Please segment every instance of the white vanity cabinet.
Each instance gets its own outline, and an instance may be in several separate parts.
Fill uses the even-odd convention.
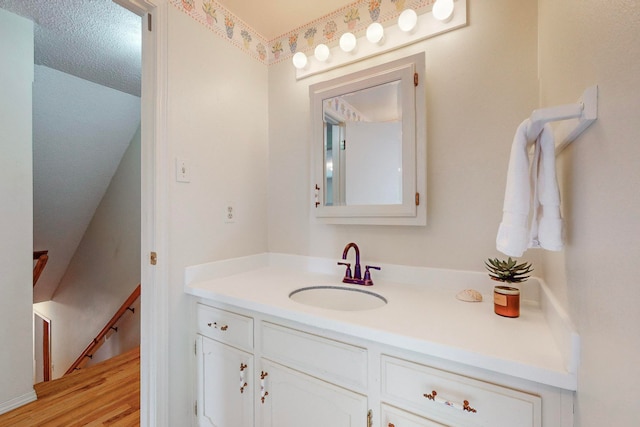
[[[366,425],[367,407],[367,397],[334,385],[330,383],[263,359],[261,363],[262,369],[261,374],[267,374],[263,380],[264,384],[261,394],[264,399],[259,411],[256,426],[265,427],[359,427]]]
[[[422,417],[416,416],[416,415],[385,404],[381,405],[381,420],[382,418],[381,427],[445,427],[445,424],[440,424]]]
[[[381,355],[381,397],[383,401],[447,425],[471,427],[481,426],[496,427],[541,427],[542,409],[540,396],[515,390],[398,358]]]
[[[212,302],[213,306],[197,303],[198,425],[221,427],[363,427],[572,427],[572,392],[463,365],[367,340],[349,334],[333,332],[251,310],[236,307]]]
[[[253,366],[253,356],[247,353],[205,337],[199,337],[198,366],[198,403],[197,407],[198,425],[202,427],[217,427],[226,426],[253,427],[253,409],[254,403],[252,382]]]
[[[252,427],[254,423],[254,358],[251,353],[253,345],[253,321],[250,317],[242,316],[230,312],[199,304],[197,309],[198,327],[198,335],[196,349],[198,372],[197,376],[198,382],[197,412],[198,425],[202,427]]]
[[[353,427],[366,425],[368,409],[367,388],[367,367],[368,355],[366,349],[269,322],[262,322],[259,335],[261,360],[261,395],[264,399],[259,411],[259,419],[255,426],[264,427]]]

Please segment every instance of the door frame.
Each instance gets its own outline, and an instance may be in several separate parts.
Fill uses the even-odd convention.
[[[168,180],[166,175],[168,154],[167,139],[167,91],[168,69],[167,53],[168,39],[168,0],[112,0],[142,17],[142,83],[141,106],[141,297],[140,426],[168,427],[169,413],[169,365],[168,254]],[[151,253],[157,254],[157,262],[151,263]]]
[[[52,369],[51,362],[51,320],[34,309],[33,313],[34,319],[34,337],[35,337],[35,321],[41,321],[43,331],[42,342],[38,342],[34,339],[34,364],[39,363],[35,356],[36,353],[35,346],[41,345],[43,358],[42,360],[43,366],[43,383],[51,380]],[[37,367],[34,365],[34,377],[36,377]]]

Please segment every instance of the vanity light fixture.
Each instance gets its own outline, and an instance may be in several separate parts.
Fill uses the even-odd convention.
[[[331,47],[324,43],[316,46],[313,53],[305,51],[307,62],[302,66],[304,59],[300,54],[294,64],[296,71],[296,79],[300,79],[403,47],[467,25],[467,0],[431,0],[427,2],[412,2],[416,3],[429,3],[433,5],[430,10],[407,8],[400,13],[395,12],[393,16],[397,17],[396,22],[390,22],[384,25],[378,22],[371,22],[365,31],[350,31],[333,40]]]
[[[434,18],[440,21],[444,22],[448,22],[452,18],[454,9],[454,0],[437,0],[433,6],[432,11]]]
[[[330,51],[329,47],[325,44],[318,44],[315,49],[314,51],[314,55],[317,60],[321,62],[326,62],[328,59],[330,55]]]
[[[296,52],[293,56],[292,60],[293,64],[296,69],[304,69],[308,63],[308,59],[305,53],[301,52]]]
[[[373,44],[377,44],[381,42],[384,36],[384,29],[382,25],[378,22],[374,22],[367,27],[366,33],[366,37],[369,42]]]
[[[401,31],[406,32],[410,32],[416,27],[418,18],[416,12],[412,9],[405,9],[398,18],[398,26]]]
[[[354,34],[350,32],[345,32],[340,38],[339,43],[340,47],[343,51],[348,53],[353,51],[356,47],[357,43],[357,40]]]

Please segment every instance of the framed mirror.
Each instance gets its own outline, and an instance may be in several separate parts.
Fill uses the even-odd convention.
[[[336,79],[311,85],[310,90],[313,134],[312,139],[312,153],[314,188],[314,216],[318,222],[338,224],[426,225],[425,195],[426,183],[426,121],[424,83],[419,80],[424,68],[424,54],[419,54]]]

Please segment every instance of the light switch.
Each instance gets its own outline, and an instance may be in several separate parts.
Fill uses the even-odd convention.
[[[182,158],[176,158],[176,182],[182,182],[186,183],[190,182],[190,165],[188,159]]]

